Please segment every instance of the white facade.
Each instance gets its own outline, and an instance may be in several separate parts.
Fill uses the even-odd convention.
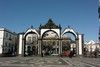
[[[15,33],[13,33],[8,30],[4,28],[0,28],[0,54],[4,54],[9,52],[14,51],[15,47],[14,46],[18,45],[17,44],[16,40],[17,42],[17,34]],[[15,44],[16,44],[17,45],[15,45]]]
[[[92,40],[90,41],[87,43],[86,43],[84,47],[86,47],[88,52],[93,52],[97,49],[100,50],[100,44],[95,42],[95,41]]]
[[[2,54],[2,50],[4,49],[2,49],[3,43],[4,31],[3,30],[5,29],[1,28],[0,29],[0,54]]]

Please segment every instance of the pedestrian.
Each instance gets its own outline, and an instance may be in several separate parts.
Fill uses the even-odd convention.
[[[44,53],[45,53],[43,49],[41,54],[43,58],[44,57]]]
[[[94,57],[97,58],[97,52],[95,50],[94,55]]]
[[[72,58],[74,54],[73,55],[73,51],[70,51],[69,57]]]

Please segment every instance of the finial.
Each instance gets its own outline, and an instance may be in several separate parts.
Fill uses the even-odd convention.
[[[59,28],[62,29],[61,25],[59,23]]]
[[[69,26],[68,24],[68,28],[72,28]]]
[[[41,29],[42,25],[43,24],[40,24],[39,29]]]
[[[31,24],[31,29],[33,29],[33,26]]]
[[[47,21],[49,22],[53,22],[51,18]]]

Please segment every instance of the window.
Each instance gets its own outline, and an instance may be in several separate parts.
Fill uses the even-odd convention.
[[[9,40],[13,40],[11,38],[11,33],[9,36]]]
[[[11,39],[11,35],[10,33],[10,37]]]
[[[9,43],[8,47],[11,47],[11,44]]]
[[[7,47],[7,41],[4,46]]]
[[[6,31],[6,37],[8,37],[8,33]]]

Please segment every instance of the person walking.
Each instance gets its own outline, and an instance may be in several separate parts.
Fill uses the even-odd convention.
[[[70,51],[69,57],[72,58],[74,54],[73,55],[73,51]]]
[[[44,57],[44,53],[45,53],[43,49],[42,51],[42,55],[41,53],[42,57]]]

